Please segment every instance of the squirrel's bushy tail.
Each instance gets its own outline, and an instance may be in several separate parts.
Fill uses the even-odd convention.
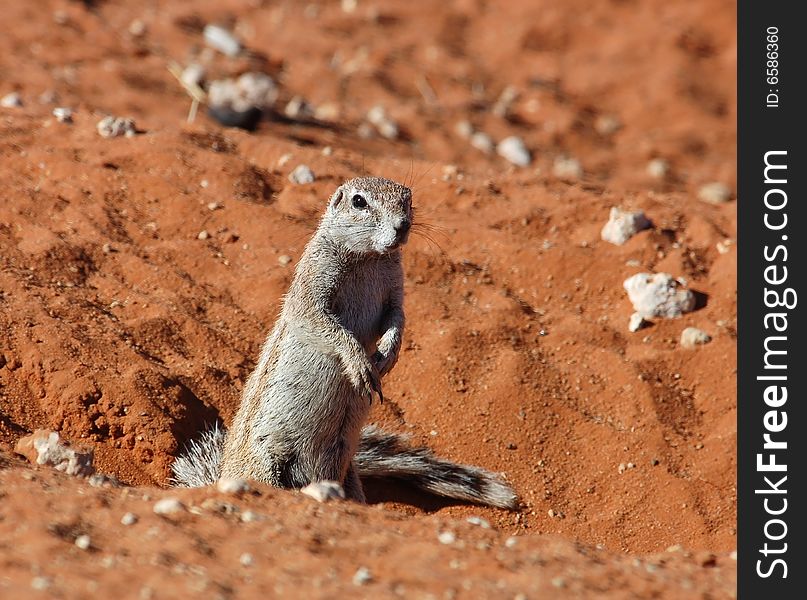
[[[517,502],[517,495],[500,477],[491,472],[481,468],[453,463],[435,456],[430,449],[410,446],[404,435],[387,433],[373,426],[367,426],[362,431],[358,450],[353,459],[361,479],[376,478],[402,481],[439,496],[508,509],[515,509]],[[179,487],[200,487],[214,484],[219,479],[222,454],[226,432],[215,426],[187,445],[185,450],[175,461],[172,467],[172,484]]]
[[[477,467],[457,464],[435,456],[429,448],[409,446],[406,436],[387,433],[373,426],[367,426],[362,431],[359,448],[354,458],[360,479],[373,478],[394,479],[408,483],[439,496],[514,510],[517,503],[517,495],[500,477],[489,471]]]
[[[220,468],[226,432],[216,424],[213,428],[204,431],[198,439],[190,441],[186,446],[182,454],[178,456],[172,466],[171,485],[178,487],[201,487],[214,484],[220,478]]]

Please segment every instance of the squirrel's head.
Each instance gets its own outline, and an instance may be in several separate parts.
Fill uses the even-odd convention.
[[[331,197],[323,221],[331,238],[340,245],[353,252],[361,254],[372,253],[383,254],[391,251],[406,243],[412,222],[412,193],[409,188],[387,179],[375,177],[362,177],[350,180],[341,185]]]

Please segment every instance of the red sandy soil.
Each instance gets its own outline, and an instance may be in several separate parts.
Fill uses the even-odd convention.
[[[0,597],[28,597],[33,586],[54,597],[330,597],[345,593],[378,597],[733,597],[736,533],[736,244],[721,254],[716,245],[736,238],[736,203],[712,206],[696,199],[702,183],[735,180],[735,11],[733,2],[546,1],[363,2],[348,14],[335,2],[53,2],[4,4],[0,56],[0,96],[18,90],[25,106],[0,111]],[[419,221],[432,225],[428,238],[415,235],[405,249],[407,332],[399,363],[384,383],[385,405],[373,408],[372,420],[456,460],[503,472],[522,497],[522,508],[514,513],[444,502],[393,486],[371,487],[368,508],[348,503],[320,505],[298,493],[263,488],[244,498],[226,498],[214,490],[164,490],[173,456],[208,423],[231,420],[243,385],[328,195],[343,180],[365,172],[410,182]],[[232,26],[252,52],[248,58],[213,60],[213,77],[259,67],[279,78],[285,101],[299,93],[316,106],[333,102],[339,117],[321,126],[266,120],[254,134],[219,127],[204,115],[185,125],[190,100],[165,68],[169,59],[185,63],[203,47],[199,27],[210,21]],[[685,278],[702,299],[696,312],[630,334],[623,280],[638,271],[661,271]],[[94,448],[98,471],[118,478],[126,487],[101,489],[12,456],[15,441],[38,427],[56,430],[67,440]],[[533,153],[534,164],[520,170],[470,147],[453,129],[464,118],[495,138],[519,134]],[[655,225],[619,247],[599,240],[599,232],[614,205],[644,209]],[[363,139],[356,131],[366,112],[381,103],[403,130],[399,140]],[[134,117],[141,133],[133,138],[101,139],[94,124],[108,113]],[[584,167],[582,180],[562,181],[551,170],[558,156],[576,157]],[[192,511],[161,518],[150,509],[163,496],[179,496]],[[714,341],[693,351],[677,343],[687,325],[705,329]],[[507,84],[522,92],[506,120],[490,108]],[[286,175],[301,162],[318,174],[314,185],[292,185]],[[671,171],[662,181],[646,174],[652,158],[665,158]],[[50,114],[55,105],[75,108],[74,124],[58,123]],[[351,580],[360,566],[369,568],[373,580],[358,588]],[[135,18],[147,25],[142,37],[128,32]],[[491,530],[468,524],[468,515],[486,518]],[[132,527],[119,524],[128,510],[141,517]],[[605,117],[617,119],[619,129],[602,133]],[[73,544],[84,533],[93,541],[86,551]],[[264,517],[251,523],[238,518],[247,510]],[[452,545],[437,540],[445,530],[456,534]]]

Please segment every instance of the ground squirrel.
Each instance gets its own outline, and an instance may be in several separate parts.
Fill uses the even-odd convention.
[[[221,477],[253,479],[284,488],[300,488],[317,481],[330,480],[341,482],[349,499],[365,502],[361,478],[378,477],[403,480],[437,495],[506,508],[515,507],[516,493],[497,476],[481,468],[455,464],[436,457],[428,449],[408,447],[403,436],[386,433],[372,426],[364,426],[374,394],[382,400],[381,378],[395,365],[400,350],[404,324],[401,246],[406,243],[412,223],[411,190],[391,180],[367,176],[345,182],[331,197],[322,220],[299,261],[278,320],[264,343],[258,364],[245,385],[240,406],[229,431],[212,429],[193,442],[172,466],[175,485],[194,487],[212,484]]]

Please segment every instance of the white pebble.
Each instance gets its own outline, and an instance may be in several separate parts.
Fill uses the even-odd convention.
[[[652,177],[658,179],[663,179],[669,173],[669,165],[666,160],[659,158],[655,158],[649,162],[646,168],[647,173]]]
[[[247,567],[254,565],[254,556],[249,553],[243,553],[239,558],[239,562],[242,566]]]
[[[34,590],[41,591],[47,590],[51,586],[52,582],[48,577],[42,576],[35,576],[31,581],[31,586]]]
[[[240,520],[245,523],[254,522],[260,519],[258,514],[251,510],[247,510],[242,512],[240,516]]]
[[[86,550],[90,548],[91,544],[91,540],[89,535],[84,534],[77,537],[74,542],[77,547],[82,550]]]
[[[55,107],[52,112],[53,116],[57,119],[58,122],[65,123],[72,123],[73,119],[73,111],[68,107]]]
[[[702,330],[694,327],[687,327],[682,332],[680,340],[680,345],[685,348],[693,348],[697,346],[709,343],[712,339],[710,335]]]
[[[218,204],[220,203],[214,201],[207,204],[207,208],[211,211],[214,211],[219,209],[222,208],[221,204]]]
[[[315,108],[302,97],[300,96],[294,96],[287,104],[284,110],[284,114],[291,119],[311,119],[315,114]]]
[[[354,575],[352,580],[354,585],[359,586],[364,585],[373,581],[373,577],[371,573],[368,568],[364,567],[360,567]]]
[[[212,24],[208,24],[204,29],[203,35],[207,45],[219,51],[228,56],[233,57],[238,55],[241,50],[241,44],[232,33],[222,27]]]
[[[194,86],[200,86],[205,78],[206,72],[205,67],[198,63],[192,63],[184,68],[180,76],[180,80],[186,85],[191,87]]]
[[[518,543],[518,538],[515,536],[509,536],[505,541],[505,547],[510,548],[514,548]]]
[[[470,142],[471,146],[487,154],[493,153],[494,148],[494,143],[490,136],[483,132],[476,132],[471,135]]]
[[[210,235],[208,231],[206,230],[201,230],[197,235],[197,239],[201,240],[205,240],[209,239]]]
[[[639,330],[645,326],[646,322],[642,315],[635,311],[631,316],[629,322],[628,328],[630,332],[635,332]]]
[[[17,92],[12,92],[0,98],[0,107],[9,108],[18,108],[23,106],[21,95]]]
[[[491,527],[490,523],[485,519],[481,517],[477,516],[470,516],[465,520],[470,524],[478,526],[484,529],[490,529]]]
[[[288,178],[293,184],[309,184],[314,182],[315,176],[311,169],[307,165],[301,164],[296,167],[290,174]]]
[[[725,184],[718,182],[713,182],[701,186],[698,192],[698,198],[703,201],[712,204],[721,204],[730,200],[731,196],[731,190]]]
[[[646,319],[655,317],[670,318],[675,318],[694,309],[695,303],[695,295],[670,275],[666,273],[639,273],[625,280],[623,285],[636,312]]]
[[[454,533],[450,531],[443,531],[438,534],[438,541],[445,545],[451,545],[456,541],[456,537]]]
[[[107,116],[100,120],[97,125],[97,130],[100,135],[105,138],[109,138],[121,136],[131,137],[137,134],[136,132],[134,120],[130,118]]]
[[[290,263],[292,262],[292,258],[289,256],[284,254],[278,257],[278,263],[282,266],[286,266]]]
[[[345,493],[340,483],[333,481],[324,480],[326,481],[313,482],[301,489],[301,493],[313,498],[319,502],[323,503],[338,499],[345,499]]]
[[[456,123],[454,129],[455,133],[460,137],[464,139],[470,139],[474,132],[473,126],[468,120],[463,120]]]
[[[131,512],[127,512],[122,516],[121,520],[121,524],[128,526],[135,525],[138,521],[138,516]]]
[[[624,210],[618,207],[612,207],[610,211],[608,222],[604,225],[601,231],[601,239],[616,245],[622,245],[638,232],[651,227],[651,222],[642,211],[630,211]]]
[[[516,136],[509,136],[501,141],[497,146],[497,153],[510,162],[518,166],[524,167],[530,164],[532,159],[529,151],[522,140]]]
[[[185,510],[185,505],[177,498],[171,497],[167,497],[155,502],[153,509],[154,513],[160,515],[167,515],[179,513]]]
[[[622,125],[619,119],[612,115],[600,115],[595,122],[595,130],[601,135],[606,136],[610,136],[620,129],[621,129]]]
[[[574,158],[564,157],[558,157],[554,160],[553,167],[553,173],[555,177],[565,180],[575,180],[581,178],[583,174],[582,166],[578,160]]]
[[[216,486],[218,491],[225,494],[236,495],[242,494],[249,491],[249,486],[246,480],[238,478],[231,478],[223,477],[217,481]]]

